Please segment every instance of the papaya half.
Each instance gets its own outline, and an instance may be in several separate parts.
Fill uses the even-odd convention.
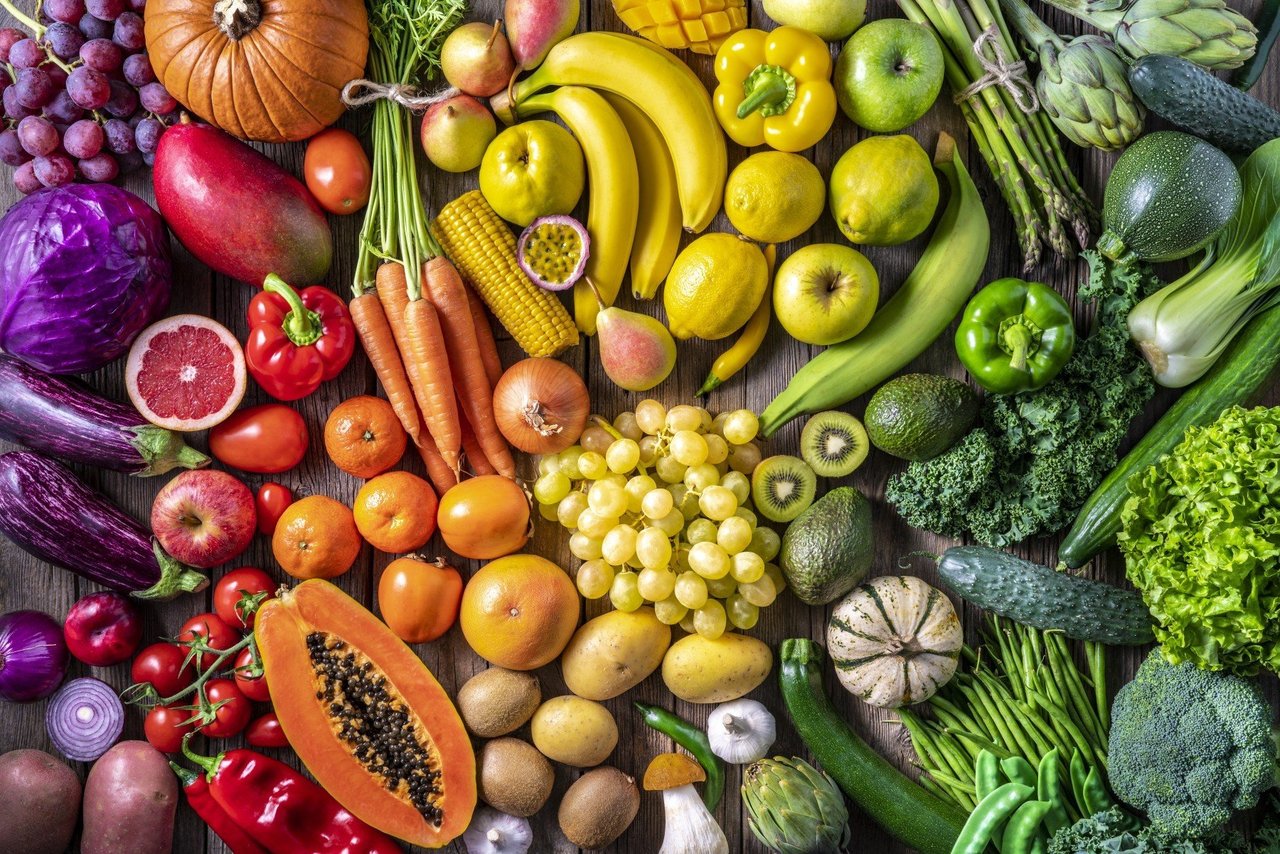
[[[328,581],[308,580],[266,602],[256,617],[255,635],[281,727],[309,772],[348,811],[379,830],[421,847],[438,848],[459,836],[469,824],[477,801],[475,758],[468,734],[450,698],[418,656],[372,613]]]

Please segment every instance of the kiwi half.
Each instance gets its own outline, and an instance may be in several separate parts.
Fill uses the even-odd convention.
[[[860,421],[852,415],[838,411],[825,411],[816,414],[809,419],[802,431],[800,443],[802,457],[818,476],[832,478],[842,477],[850,474],[858,468],[867,457],[870,445],[866,430]]]
[[[816,491],[816,476],[813,469],[802,459],[788,455],[776,455],[761,461],[754,470],[752,477],[752,499],[757,510],[773,522],[788,522],[796,518],[812,504]]]

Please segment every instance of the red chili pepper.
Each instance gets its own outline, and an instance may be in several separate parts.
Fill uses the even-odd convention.
[[[171,762],[170,766],[178,776],[189,803],[192,808],[227,846],[233,854],[272,854],[268,850],[257,843],[246,831],[236,824],[223,808],[213,799],[208,782],[205,776]]]
[[[281,748],[288,747],[289,743],[280,725],[277,715],[273,712],[267,712],[250,723],[246,731],[246,740],[252,746],[262,748]]]
[[[183,753],[205,771],[210,794],[230,819],[268,851],[279,854],[402,854],[402,849],[394,840],[355,817],[322,788],[292,768],[274,759],[247,749],[236,749],[211,757],[193,754],[184,740]]]
[[[336,293],[322,286],[312,286],[297,292],[275,274],[268,274],[261,293],[254,296],[248,307],[249,338],[245,348],[246,364],[251,375],[271,396],[284,401],[298,400],[314,392],[322,382],[335,378],[346,366],[354,351],[356,335],[346,304]]]

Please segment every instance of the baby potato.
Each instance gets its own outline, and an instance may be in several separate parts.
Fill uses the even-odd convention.
[[[721,703],[744,696],[763,682],[772,669],[772,653],[768,646],[757,638],[735,633],[727,633],[713,640],[694,634],[686,636],[671,646],[665,655],[662,666],[662,677],[668,689],[678,698],[695,703]]]
[[[571,695],[564,695],[547,700],[535,711],[531,724],[532,741],[539,751],[552,760],[575,767],[590,767],[602,763],[615,748],[619,735],[615,719],[606,707],[599,703]]]

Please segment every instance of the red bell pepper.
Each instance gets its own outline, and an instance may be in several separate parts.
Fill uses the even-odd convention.
[[[249,338],[244,351],[249,372],[264,390],[277,399],[284,401],[297,400],[313,393],[323,381],[333,379],[344,369],[354,352],[356,333],[345,302],[334,292],[322,286],[312,286],[297,292],[274,273],[265,279],[262,291],[253,297],[248,308]]]
[[[344,808],[321,787],[284,763],[247,749],[235,749],[209,758],[190,752],[188,740],[184,738],[183,753],[203,769],[211,800],[222,809],[229,820],[265,851],[277,854],[400,854],[403,850],[393,839],[363,822]]]
[[[257,843],[246,831],[236,824],[223,808],[213,799],[208,782],[205,776],[171,762],[170,766],[178,776],[190,806],[206,823],[234,854],[272,854],[268,850]]]

